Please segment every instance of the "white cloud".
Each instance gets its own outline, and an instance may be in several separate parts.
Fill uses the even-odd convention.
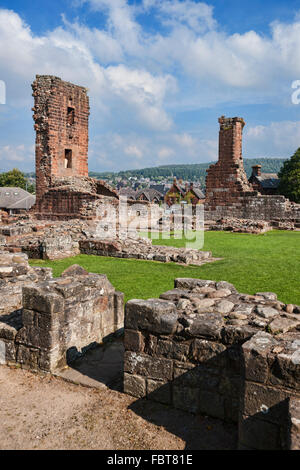
[[[61,27],[36,36],[27,24],[13,11],[0,9],[0,79],[5,81],[7,88],[7,107],[18,106],[28,120],[32,100],[30,86],[35,74],[51,74],[87,87],[90,95],[92,133],[96,136],[90,142],[90,167],[125,168],[156,165],[164,158],[164,163],[192,163],[215,160],[217,156],[217,141],[181,131],[174,118],[182,110],[232,103],[237,105],[270,102],[277,105],[282,102],[290,102],[292,81],[300,79],[300,15],[288,24],[277,21],[271,24],[268,36],[253,30],[240,34],[227,34],[214,18],[212,7],[205,3],[191,0],[145,0],[141,3],[129,3],[125,0],[81,0],[103,14],[107,24],[100,28],[89,28],[78,19],[72,23],[63,17]],[[299,144],[299,123],[286,121],[245,130],[245,147],[249,156],[291,154]],[[164,27],[154,32],[141,26],[140,17],[151,12]],[[12,144],[5,140],[6,154],[14,158],[22,158],[22,148],[17,149],[19,140]],[[102,140],[98,142],[98,134]]]
[[[167,115],[162,106],[163,100],[167,90],[175,90],[176,84],[175,80],[170,75],[155,77],[148,72],[141,70],[134,69],[134,70],[128,68],[122,65],[107,68],[105,73],[110,87],[113,93],[118,96],[129,105],[135,107],[139,117],[153,129],[160,129],[164,130],[170,128],[171,124],[171,120]]]
[[[13,167],[14,164],[25,163],[29,160],[34,161],[34,152],[35,148],[34,145],[30,146],[26,146],[23,144],[15,146],[11,145],[5,145],[0,148],[0,161],[1,169],[7,169]]]
[[[151,8],[157,9],[160,15],[159,18],[163,24],[173,27],[177,27],[181,25],[185,25],[192,30],[198,33],[202,33],[215,27],[216,27],[216,22],[213,17],[213,7],[201,2],[199,3],[189,0],[182,1],[176,0],[143,0],[144,9],[148,10]]]
[[[158,157],[159,161],[163,161],[166,160],[172,156],[174,156],[174,150],[168,147],[161,147],[157,152]]]
[[[138,120],[139,125],[157,129],[168,129],[171,125],[171,119],[162,107],[166,93],[171,90],[175,90],[175,79],[168,75],[153,75],[141,67],[137,68],[129,68],[124,65],[110,66],[106,68],[96,62],[89,45],[92,41],[91,36],[86,44],[85,40],[88,33],[86,28],[78,34],[74,34],[70,28],[66,29],[60,27],[42,37],[37,37],[32,34],[29,27],[24,23],[16,13],[6,10],[0,10],[0,51],[1,77],[7,84],[7,98],[8,104],[21,105],[28,104],[31,98],[30,85],[35,73],[56,75],[62,78],[88,87],[90,92],[92,106],[97,106],[103,112],[110,113],[110,103],[126,114],[127,107],[133,123]],[[94,30],[89,33],[94,36],[94,40],[100,40],[104,37],[98,31]]]
[[[296,122],[288,121],[283,121],[279,122],[273,122],[265,126],[262,125],[251,127],[245,132],[245,137],[244,141],[245,145],[245,155],[250,157],[263,156],[269,157],[274,156],[286,158],[290,157],[300,146],[300,121]]]
[[[142,158],[143,154],[143,152],[135,145],[130,145],[124,149],[125,154],[130,156],[134,156],[138,158],[138,159]]]
[[[97,155],[97,163],[104,170],[112,170],[116,171],[140,168],[178,163],[194,163],[215,161],[217,158],[217,140],[206,140],[196,136],[191,136],[187,134],[158,133],[148,136],[142,136],[136,133],[126,134],[109,133],[102,135],[98,135],[94,143],[93,157]],[[96,167],[91,166],[91,170],[96,170]],[[192,146],[189,144],[193,142]]]

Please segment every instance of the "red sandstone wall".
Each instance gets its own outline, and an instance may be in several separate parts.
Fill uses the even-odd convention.
[[[246,174],[244,170],[242,154],[242,133],[245,123],[243,119],[238,117],[232,118],[225,118],[223,115],[219,120],[220,127],[219,136],[219,160],[215,165],[211,165],[207,171],[206,186],[206,200],[209,205],[214,208],[220,205],[227,205],[246,193],[254,190],[249,183]]]
[[[32,87],[34,99],[34,116],[36,135],[36,167],[37,203],[50,186],[52,177],[77,176],[88,176],[88,134],[89,100],[85,88],[62,81],[59,77],[37,75]],[[72,157],[71,168],[65,168],[65,149],[72,150]]]

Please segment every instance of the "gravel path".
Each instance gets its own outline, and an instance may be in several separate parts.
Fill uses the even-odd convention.
[[[111,450],[128,449],[154,449],[171,450],[194,449],[231,449],[235,447],[236,437],[235,427],[223,425],[220,421],[202,417],[194,417],[190,414],[144,400],[139,400],[107,388],[97,390],[66,382],[61,379],[50,376],[40,376],[23,370],[0,366],[0,449],[107,449]]]

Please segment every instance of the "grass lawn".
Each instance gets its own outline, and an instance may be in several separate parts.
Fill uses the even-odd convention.
[[[56,261],[31,260],[30,265],[52,267],[54,276],[59,276],[64,269],[75,263],[79,264],[90,272],[105,273],[115,287],[125,293],[126,301],[132,298],[144,298],[157,297],[163,292],[173,287],[174,277],[189,277],[216,280],[225,280],[234,284],[240,292],[252,294],[259,291],[269,291],[276,292],[280,300],[287,303],[300,304],[300,232],[272,231],[262,235],[240,234],[225,232],[205,232],[205,244],[203,250],[212,250],[213,256],[224,259],[198,267],[194,266],[181,266],[174,263],[165,263],[128,259],[111,258],[83,255]],[[153,240],[153,244],[159,244],[175,246],[184,246],[184,240],[171,239],[169,240]]]

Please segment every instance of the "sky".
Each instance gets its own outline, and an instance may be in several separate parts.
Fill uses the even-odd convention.
[[[213,0],[206,2],[194,0],[41,0],[0,0],[0,172],[16,167],[24,171],[34,171],[34,135],[32,113],[33,100],[31,86],[36,74],[49,74],[88,88],[91,109],[89,129],[89,170],[94,171],[115,171],[171,164],[211,162],[218,158],[218,116],[242,116],[247,123],[244,129],[243,152],[244,158],[271,157],[289,158],[300,145],[300,0],[251,0]]]

